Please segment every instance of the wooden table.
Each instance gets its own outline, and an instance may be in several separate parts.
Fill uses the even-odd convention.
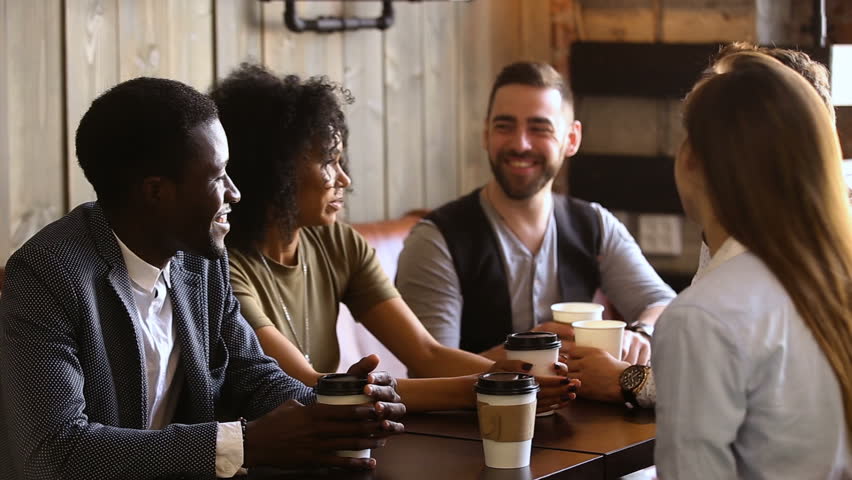
[[[606,479],[615,479],[653,464],[654,439],[656,430],[653,410],[628,410],[623,406],[582,400],[578,400],[569,406],[558,411],[552,416],[537,419],[533,441],[534,447],[599,455],[603,456]],[[423,414],[409,414],[402,420],[408,433],[474,440],[480,439],[475,411],[457,411]]]
[[[373,455],[377,462],[377,470],[370,472],[348,472],[326,469],[285,472],[271,469],[252,469],[248,479],[255,480],[331,479],[338,480],[535,480],[539,479],[560,480],[600,480],[604,475],[604,464],[600,455],[533,447],[531,454],[531,462],[529,468],[504,470],[485,468],[481,441],[412,434],[403,434],[390,439],[385,447],[374,450]]]

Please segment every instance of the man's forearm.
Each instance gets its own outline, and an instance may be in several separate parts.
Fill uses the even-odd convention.
[[[649,307],[642,312],[637,318],[636,323],[643,323],[649,325],[655,325],[657,320],[662,313],[666,309],[666,304],[661,306],[655,306]]]

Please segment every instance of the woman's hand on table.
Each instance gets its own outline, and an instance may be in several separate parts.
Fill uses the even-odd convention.
[[[568,369],[564,363],[556,362],[553,366],[553,376],[536,376],[536,380],[539,384],[540,390],[537,395],[538,401],[537,409],[539,413],[564,407],[577,397],[576,393],[581,386],[580,380],[573,378],[568,378]],[[531,370],[532,364],[517,360],[502,360],[496,362],[488,372],[527,372]]]

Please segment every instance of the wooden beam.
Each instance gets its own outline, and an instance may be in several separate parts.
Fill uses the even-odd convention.
[[[694,84],[722,44],[717,43],[697,44],[626,43],[614,42],[578,42],[573,45],[571,59],[572,85],[576,95],[644,96],[649,97],[682,98]],[[808,47],[802,49],[814,59],[828,65],[830,52],[827,48]]]

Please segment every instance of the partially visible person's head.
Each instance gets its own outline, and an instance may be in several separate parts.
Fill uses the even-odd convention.
[[[706,227],[712,219],[762,261],[785,289],[837,375],[844,398],[847,430],[852,431],[852,311],[852,226],[847,188],[842,175],[840,146],[834,125],[822,99],[801,75],[770,57],[755,51],[727,55],[715,65],[713,74],[699,81],[686,99],[684,116],[687,138],[676,160],[676,182],[686,210]]]
[[[344,149],[349,134],[341,106],[353,102],[349,92],[325,77],[301,78],[295,75],[279,77],[260,66],[243,64],[209,93],[219,108],[219,115],[228,137],[231,159],[227,171],[245,194],[240,204],[235,206],[231,219],[232,231],[228,238],[228,244],[243,249],[255,247],[262,241],[268,228],[279,228],[286,236],[303,226],[332,224],[343,205],[343,192],[351,184],[345,169]]]
[[[483,135],[483,145],[488,153],[491,168],[497,182],[508,197],[518,200],[526,199],[551,186],[554,178],[566,158],[576,153],[581,139],[581,124],[573,118],[573,98],[567,82],[550,65],[534,62],[519,62],[507,66],[498,75],[490,93]]]
[[[139,221],[156,225],[156,231],[151,231],[151,238],[162,251],[188,250],[212,258],[220,257],[224,252],[224,237],[228,230],[227,217],[228,203],[239,201],[239,193],[227,177],[224,170],[228,155],[224,132],[217,118],[216,106],[208,97],[189,86],[176,81],[156,78],[137,78],[117,85],[97,98],[82,118],[76,134],[76,151],[79,163],[104,209],[115,215],[142,215]]]
[[[828,69],[821,63],[813,59],[807,54],[801,51],[783,48],[758,46],[748,42],[735,42],[723,46],[711,62],[710,70],[724,58],[737,53],[748,52],[756,52],[770,56],[803,76],[813,87],[829,110],[832,120],[835,121],[835,112],[831,97],[829,74]]]

